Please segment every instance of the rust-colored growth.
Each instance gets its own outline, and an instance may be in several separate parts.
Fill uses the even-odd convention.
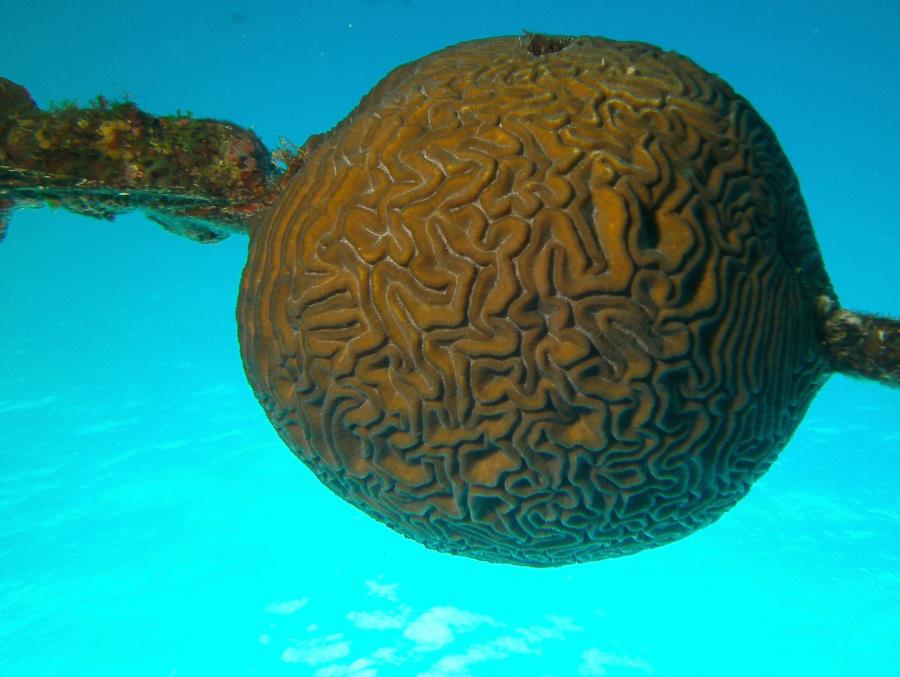
[[[0,233],[7,213],[14,207],[48,204],[91,216],[106,218],[137,208],[169,230],[202,242],[215,242],[234,232],[246,232],[281,191],[286,175],[276,171],[268,151],[254,133],[227,122],[197,119],[187,116],[158,117],[145,113],[132,103],[110,103],[99,96],[90,107],[62,106],[45,112],[38,109],[24,88],[0,77]],[[296,170],[303,155],[296,154],[289,158],[288,175]]]
[[[821,340],[816,298],[834,299],[794,175],[772,132],[747,101],[684,57],[648,45],[591,38],[501,38],[461,44],[389,73],[344,122],[310,149],[309,158],[253,237],[239,302],[240,342],[248,376],[280,435],[325,484],[361,509],[429,547],[488,560],[544,566],[622,555],[677,539],[713,521],[740,499],[773,462],[829,371]]]
[[[824,323],[824,342],[833,370],[852,376],[876,380],[886,385],[900,388],[900,320],[855,312],[840,308],[832,308],[827,314]]]

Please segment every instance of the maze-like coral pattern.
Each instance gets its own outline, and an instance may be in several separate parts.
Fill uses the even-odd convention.
[[[462,44],[396,69],[334,131],[312,142],[310,158],[252,241],[239,304],[240,338],[248,375],[271,420],[294,452],[335,492],[395,529],[433,548],[490,560],[544,566],[622,555],[676,539],[714,520],[744,495],[785,444],[826,372],[816,333],[814,296],[832,293],[794,176],[772,133],[751,106],[721,81],[680,56],[643,44],[579,38],[543,55],[530,52],[527,38],[502,38]]]

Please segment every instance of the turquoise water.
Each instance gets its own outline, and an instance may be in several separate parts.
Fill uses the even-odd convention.
[[[680,542],[631,557],[547,571],[495,565],[429,552],[360,514],[321,486],[276,437],[245,381],[236,343],[234,306],[247,243],[240,237],[206,248],[172,236],[135,214],[106,223],[47,209],[17,212],[0,256],[0,675],[149,675],[482,676],[900,676],[900,393],[833,376],[781,457],[746,499],[714,525]],[[178,3],[36,2],[4,5],[0,25],[0,74],[26,85],[38,103],[127,93],[146,110],[162,113],[182,110],[252,126],[270,146],[332,127],[390,68],[462,39],[535,30],[645,40],[686,54],[731,82],[773,125],[800,178],[829,271],[845,306],[900,316],[898,201],[900,180],[900,6],[893,3],[818,4],[806,3],[478,3],[364,2],[321,8],[318,3]]]

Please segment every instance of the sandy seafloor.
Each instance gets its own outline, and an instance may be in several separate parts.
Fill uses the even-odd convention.
[[[46,209],[17,212],[0,250],[0,675],[109,675],[522,676],[900,676],[900,393],[838,376],[828,381],[780,459],[746,499],[714,525],[673,545],[621,559],[547,571],[495,565],[429,552],[366,517],[333,496],[289,453],[271,429],[244,378],[235,335],[234,305],[247,243],[243,237],[205,248],[169,235],[137,214],[108,223]],[[900,316],[900,162],[900,6],[895,3],[495,2],[200,3],[2,0],[0,11],[0,74],[27,85],[38,103],[126,94],[150,112],[182,110],[252,126],[273,147],[282,135],[298,142],[333,125],[391,68],[459,40],[531,30],[644,40],[680,51],[729,80],[771,122],[798,173],[834,284],[846,306]]]

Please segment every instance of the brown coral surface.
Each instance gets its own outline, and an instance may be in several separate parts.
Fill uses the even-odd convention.
[[[275,427],[293,450],[333,491],[398,531],[432,548],[492,561],[545,566],[623,555],[674,540],[710,523],[739,500],[782,449],[829,370],[817,335],[816,296],[833,297],[795,177],[773,134],[753,108],[720,79],[676,54],[638,43],[525,36],[462,43],[395,70],[333,131],[310,144],[310,156],[262,226],[254,230],[238,308],[242,352],[249,378]]]

